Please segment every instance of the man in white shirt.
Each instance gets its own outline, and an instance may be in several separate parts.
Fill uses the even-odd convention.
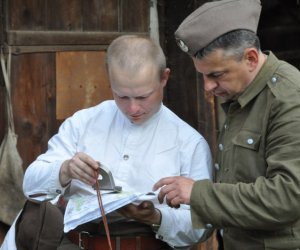
[[[171,70],[166,67],[166,60],[161,48],[149,39],[135,36],[121,36],[113,41],[107,50],[107,62],[109,78],[114,100],[105,101],[94,107],[79,111],[65,121],[60,128],[58,133],[49,140],[47,152],[39,156],[26,170],[23,187],[25,195],[31,200],[46,200],[62,194],[66,200],[75,193],[94,192],[92,186],[96,181],[95,171],[100,167],[100,163],[108,167],[114,176],[115,184],[129,191],[149,192],[160,178],[170,176],[185,176],[196,180],[205,179],[211,179],[211,154],[207,143],[201,135],[162,104],[163,90],[166,85]],[[192,228],[189,206],[183,206],[178,209],[170,208],[165,204],[153,203],[148,200],[138,205],[130,204],[118,210],[119,216],[127,220],[140,222],[154,231],[153,236],[163,242],[167,247],[162,249],[189,249],[200,240],[205,239],[205,230]],[[59,249],[67,249],[60,245]]]

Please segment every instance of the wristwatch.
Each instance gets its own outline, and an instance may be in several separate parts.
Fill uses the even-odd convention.
[[[156,223],[151,224],[151,228],[153,232],[154,231],[156,233],[157,233],[160,227],[162,216],[161,211],[159,209],[155,208],[155,210],[159,213],[160,219],[159,220],[159,224],[154,224]]]
[[[158,231],[160,227],[160,225],[158,224],[151,224],[151,228],[155,233],[158,232]]]

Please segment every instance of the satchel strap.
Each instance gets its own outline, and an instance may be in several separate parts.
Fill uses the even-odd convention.
[[[5,57],[4,55],[3,48],[1,48],[1,66],[4,80],[6,89],[6,101],[7,117],[8,129],[9,129],[14,133],[15,131],[13,119],[12,103],[11,98],[11,85],[10,81],[11,69],[11,48],[12,47],[8,46],[8,50],[7,61],[5,61]]]
[[[104,208],[103,206],[101,194],[99,182],[97,181],[96,182],[96,189],[98,201],[100,210],[101,210],[101,214],[102,216],[103,222],[105,229],[107,241],[109,246],[109,250],[112,250],[112,248],[110,234],[108,226],[108,224]],[[96,170],[95,174],[97,180],[98,175],[98,173]]]

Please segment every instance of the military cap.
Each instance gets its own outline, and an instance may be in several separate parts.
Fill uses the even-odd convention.
[[[261,5],[260,0],[222,0],[220,1],[207,2],[193,12],[183,21],[175,32],[175,36],[177,43],[182,50],[192,56],[196,56],[196,53],[220,36],[231,31],[243,29],[252,31],[256,33],[261,10]]]

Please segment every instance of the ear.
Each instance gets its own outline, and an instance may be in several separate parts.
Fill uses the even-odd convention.
[[[164,69],[164,70],[161,77],[161,83],[163,86],[164,87],[165,87],[169,78],[170,73],[170,69],[168,68]]]
[[[249,48],[245,50],[245,54],[244,57],[246,61],[246,63],[249,67],[249,71],[251,72],[255,71],[257,67],[259,64],[259,52],[254,48]]]

